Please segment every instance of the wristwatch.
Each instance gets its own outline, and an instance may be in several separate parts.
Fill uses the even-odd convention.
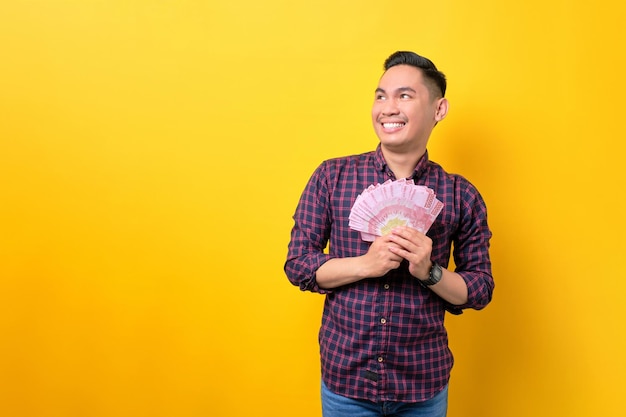
[[[441,266],[436,263],[433,262],[432,266],[430,270],[428,279],[419,281],[425,286],[431,286],[438,283],[441,280],[442,276],[442,270]]]

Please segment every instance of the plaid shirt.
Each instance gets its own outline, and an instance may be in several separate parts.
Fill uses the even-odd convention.
[[[396,178],[386,164],[379,145],[375,152],[328,160],[322,163],[311,177],[301,197],[294,216],[295,224],[292,230],[285,270],[290,282],[304,290],[325,294],[325,304],[319,336],[323,379],[328,388],[334,392],[348,397],[379,401],[419,402],[430,399],[448,384],[453,361],[444,324],[445,310],[458,315],[466,308],[482,309],[490,302],[494,286],[488,249],[491,236],[487,223],[486,207],[478,191],[463,177],[447,173],[437,164],[428,160],[427,152],[418,162],[413,177],[415,183],[431,187],[445,206],[427,234],[433,240],[432,259],[444,267],[448,266],[452,245],[456,272],[462,276],[468,287],[468,302],[459,306],[450,305],[411,276],[405,263],[380,278],[363,280],[331,290],[321,289],[316,282],[316,270],[329,259],[360,256],[366,253],[370,244],[360,239],[360,233],[349,228],[348,219],[354,200],[367,186]],[[324,251],[329,242],[328,254]]]

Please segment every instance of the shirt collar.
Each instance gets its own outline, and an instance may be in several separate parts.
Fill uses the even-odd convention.
[[[417,164],[414,170],[413,177],[416,181],[424,173],[427,167],[429,160],[427,149],[424,154],[420,159]],[[387,170],[387,164],[384,158],[380,144],[378,145],[375,152],[374,160],[374,164],[377,171],[383,171],[383,172]]]

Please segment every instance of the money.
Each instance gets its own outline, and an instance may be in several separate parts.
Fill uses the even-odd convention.
[[[349,227],[360,232],[362,240],[371,242],[378,236],[382,236],[391,232],[395,227],[404,226],[412,227],[423,233],[427,232],[443,208],[443,203],[437,199],[433,190],[425,186],[416,185],[413,180],[400,179],[395,181],[389,180],[382,184],[371,185],[356,198],[349,216]]]

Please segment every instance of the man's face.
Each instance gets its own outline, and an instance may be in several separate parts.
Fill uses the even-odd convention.
[[[372,110],[372,120],[375,131],[380,140],[382,146],[388,150],[401,153],[408,152],[424,152],[427,142],[434,125],[445,116],[445,111],[441,112],[440,104],[444,98],[432,98],[424,82],[421,70],[410,65],[397,65],[387,70],[380,79],[375,95],[375,99]]]

